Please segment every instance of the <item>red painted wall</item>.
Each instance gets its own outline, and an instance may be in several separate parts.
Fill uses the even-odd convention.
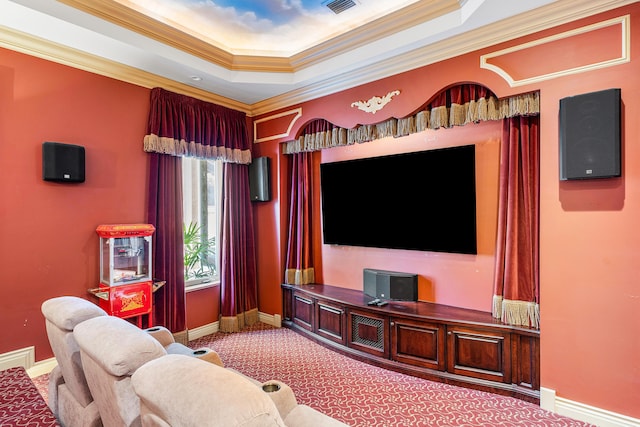
[[[186,304],[187,308],[186,321],[188,330],[192,330],[205,325],[210,325],[219,320],[220,304],[220,285],[188,292],[186,294]]]
[[[501,96],[534,90],[541,91],[541,344],[542,386],[555,390],[560,397],[633,417],[640,417],[640,371],[637,356],[640,352],[640,297],[636,280],[640,275],[640,166],[639,125],[640,105],[639,52],[640,3],[556,29],[439,63],[303,104],[304,115],[293,131],[315,117],[326,117],[343,126],[381,120],[380,114],[372,118],[349,107],[349,103],[400,88],[404,97],[390,111],[399,118],[416,110],[441,88],[466,80],[483,84]],[[98,239],[94,228],[101,223],[144,221],[147,158],[141,149],[148,109],[149,90],[16,53],[0,49],[0,170],[4,175],[0,185],[0,319],[4,327],[0,339],[0,353],[36,345],[36,361],[51,357],[40,312],[40,302],[52,296],[68,294],[91,298],[85,290],[98,284]],[[512,88],[494,72],[479,68],[479,54],[617,16],[631,14],[631,59],[629,63]],[[558,102],[562,97],[620,86],[623,99],[623,178],[560,183],[558,173]],[[465,306],[488,307],[489,260],[483,260],[446,259],[441,265],[434,255],[399,254],[386,261],[391,252],[346,253],[355,260],[353,266],[333,262],[340,253],[317,242],[316,256],[323,259],[319,266],[319,279],[349,286],[360,277],[362,267],[373,256],[388,269],[422,269],[425,262],[432,267],[420,271],[430,281],[422,283],[421,298],[437,301],[456,301]],[[254,203],[258,249],[259,310],[269,314],[281,314],[280,288],[285,240],[287,157],[280,154],[279,141],[256,144],[255,155],[268,155],[272,160],[272,202]],[[87,182],[79,185],[64,185],[42,182],[40,152],[43,140],[83,144],[87,150]],[[489,124],[424,133],[387,142],[407,151],[422,143],[457,144],[463,138],[485,145],[497,131]],[[318,164],[331,158],[368,155],[383,149],[369,143],[325,153],[315,159]],[[211,319],[188,312],[189,328]],[[487,228],[491,217],[490,198],[486,198]],[[489,248],[481,256],[491,257]]]
[[[35,345],[37,361],[52,356],[46,337],[40,305],[47,298],[63,295],[73,295],[94,299],[86,290],[97,286],[99,280],[98,237],[95,230],[99,224],[144,222],[147,167],[146,155],[142,149],[149,104],[149,90],[0,48],[0,185],[0,319],[3,326],[0,353]],[[86,151],[86,182],[79,184],[61,184],[42,181],[41,145],[45,140],[83,145]]]
[[[312,119],[323,118],[347,128],[359,123],[377,123],[388,117],[402,117],[416,111],[440,90],[453,84],[470,81],[485,85],[500,97],[537,90],[541,93],[541,216],[540,220],[541,346],[542,387],[554,390],[559,397],[632,417],[640,417],[640,367],[637,356],[640,352],[640,296],[636,279],[640,276],[640,146],[636,143],[640,137],[638,116],[640,112],[640,42],[640,4],[635,4],[477,52],[471,53],[288,108],[301,107],[304,115],[293,126],[292,137],[257,144],[260,152],[276,153],[274,145],[297,136],[296,132]],[[360,288],[363,267],[420,272],[420,299],[490,311],[493,253],[487,239],[481,238],[483,250],[478,257],[370,249],[329,247],[321,244],[317,219],[315,252],[317,281],[350,288]],[[480,68],[480,55],[620,16],[630,13],[630,61],[619,65],[513,87],[496,73]],[[623,174],[621,178],[567,182],[558,181],[558,107],[560,98],[613,87],[622,88],[623,116]],[[413,136],[324,150],[316,156],[316,167],[321,162],[470,142],[485,144],[498,134],[500,129],[489,124],[425,132]],[[275,266],[283,256],[286,239],[286,200],[279,200],[280,205],[269,216],[257,218],[258,230],[272,229],[275,212],[280,211],[280,231],[265,232],[272,238],[261,242],[261,251],[273,254],[269,262]],[[402,94],[375,116],[350,108],[352,102],[386,94],[399,89]],[[281,307],[281,294],[274,274],[260,278],[261,307]],[[564,41],[553,45],[579,62],[579,55],[591,55],[590,49]],[[494,211],[487,193],[482,232],[490,236]],[[286,156],[279,155],[280,194],[288,194],[282,177],[286,172]],[[595,47],[606,43],[602,34],[615,38],[620,32],[604,31],[590,41]],[[537,47],[540,62],[552,63],[554,56]],[[316,213],[319,217],[318,189],[315,193]],[[490,178],[492,165],[486,165],[485,174]],[[591,39],[580,35],[580,44]],[[262,115],[260,119],[280,111]]]

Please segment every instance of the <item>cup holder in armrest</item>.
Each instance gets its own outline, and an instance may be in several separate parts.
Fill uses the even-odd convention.
[[[280,384],[274,383],[266,383],[268,384],[263,384],[262,387],[263,391],[270,393],[274,392],[279,391],[281,387]]]

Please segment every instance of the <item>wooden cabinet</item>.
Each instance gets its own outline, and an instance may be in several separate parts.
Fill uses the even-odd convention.
[[[416,376],[508,395],[539,404],[539,330],[514,327],[497,322],[489,313],[424,302],[392,302],[382,307],[366,305],[371,298],[359,291],[319,284],[297,286],[283,284],[283,324],[335,350],[379,366]]]

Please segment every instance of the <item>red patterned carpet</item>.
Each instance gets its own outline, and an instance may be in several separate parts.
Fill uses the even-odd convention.
[[[0,426],[5,427],[21,426],[36,427],[43,427],[58,426],[57,421],[49,409],[44,399],[39,393],[38,389],[28,376],[24,368],[20,367],[6,369],[0,372]]]
[[[192,348],[207,346],[217,351],[226,365],[260,381],[279,380],[289,385],[293,390],[298,400],[354,427],[425,427],[429,426],[466,427],[510,427],[521,426],[570,427],[591,425],[543,410],[539,406],[516,399],[425,380],[382,369],[354,360],[321,346],[286,328],[276,328],[260,323],[237,334],[216,333],[190,342]]]

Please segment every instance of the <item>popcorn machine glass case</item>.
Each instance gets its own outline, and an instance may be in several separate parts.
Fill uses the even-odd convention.
[[[123,224],[121,225],[100,225],[96,230],[100,238],[100,281],[99,288],[94,293],[100,300],[99,305],[111,315],[126,318],[150,313],[152,306],[152,235],[156,228],[149,224]]]

